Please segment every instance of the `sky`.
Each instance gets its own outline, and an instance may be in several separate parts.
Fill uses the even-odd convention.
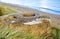
[[[3,2],[12,3],[13,4],[17,4],[29,6],[38,6],[40,2],[40,0],[0,0]]]
[[[31,7],[34,6],[34,7],[38,7],[51,8],[60,9],[60,0],[0,0],[0,1],[8,3],[16,4],[23,5]]]
[[[60,8],[59,4],[60,6],[60,0],[0,0],[0,1],[8,3],[17,4],[22,5],[29,6],[42,7],[46,7],[44,8],[51,7],[55,7]]]

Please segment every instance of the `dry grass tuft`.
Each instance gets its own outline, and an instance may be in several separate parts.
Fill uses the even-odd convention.
[[[51,33],[51,27],[50,27],[50,22],[48,20],[42,20],[42,23],[39,23],[40,24],[26,25],[26,24],[18,24],[18,23],[12,23],[10,24],[8,22],[4,22],[5,20],[8,20],[6,18],[5,19],[0,19],[1,23],[0,29],[1,31],[0,32],[3,32],[3,34],[2,33],[0,33],[1,34],[1,37],[0,38],[2,37],[7,39],[20,39],[21,38],[21,39],[40,39],[40,38],[45,39],[46,38],[46,36],[50,36],[50,33]],[[13,18],[12,20],[15,19],[13,16],[12,17],[9,17],[9,19]],[[5,27],[2,29],[1,26]],[[3,24],[5,24],[3,25]],[[4,35],[3,34],[4,34]],[[3,35],[3,36],[2,36]],[[42,37],[41,37],[42,36]]]

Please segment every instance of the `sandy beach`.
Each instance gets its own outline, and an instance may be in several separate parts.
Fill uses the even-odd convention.
[[[50,17],[51,21],[51,24],[53,27],[60,28],[60,15],[57,15],[44,12],[37,10],[25,7],[23,7],[13,4],[15,5],[11,4],[13,5],[9,4],[0,2],[0,5],[4,5],[5,6],[10,7],[17,10],[21,13],[40,13],[41,15],[45,15]]]

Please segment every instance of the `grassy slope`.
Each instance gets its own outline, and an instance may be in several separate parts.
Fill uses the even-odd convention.
[[[2,26],[3,24],[0,26],[0,39],[2,38],[7,38],[7,39],[10,39],[11,38],[11,39],[15,39],[19,37],[19,39],[21,38],[21,39],[45,39],[46,37],[45,35],[50,35],[47,33],[45,34],[45,32],[49,32],[50,30],[50,29],[46,31],[46,26],[49,28],[50,24],[49,21],[43,21],[41,24],[40,23],[39,24],[34,24],[34,25],[24,25],[24,24],[10,24],[10,25],[8,23],[5,23],[5,25],[4,26]],[[5,27],[4,26],[5,26]],[[4,28],[3,27],[4,27]],[[2,29],[3,28],[3,29]]]
[[[8,14],[16,13],[17,11],[11,8],[9,8],[5,6],[0,6],[0,16]]]
[[[16,13],[16,10],[6,7],[0,6],[0,16],[7,14]],[[60,39],[60,30],[53,27],[52,28],[52,35],[53,39]],[[26,35],[26,37],[24,37],[25,33],[24,35],[24,33],[19,33],[14,31],[17,37],[18,36],[19,36],[23,38],[23,36],[24,38],[29,39],[33,39],[35,37],[33,35],[27,34]],[[7,34],[5,33],[9,33],[10,31],[10,29],[5,29],[7,30],[3,32],[6,32],[2,34],[5,34],[4,36]],[[2,35],[0,34],[0,38],[3,39],[5,39],[3,37],[1,38]],[[0,27],[1,29],[1,25]],[[1,33],[1,30],[0,32]],[[12,33],[13,32],[11,32],[11,33]]]
[[[52,27],[52,33],[53,39],[60,39],[60,29],[58,29],[54,27]]]

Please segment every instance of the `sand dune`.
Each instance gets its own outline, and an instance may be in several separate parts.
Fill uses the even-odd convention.
[[[59,15],[51,14],[44,12],[37,10],[25,7],[20,6],[13,4],[9,4],[0,2],[0,5],[4,5],[5,6],[10,7],[17,10],[21,13],[40,13],[41,15],[45,15],[50,17],[51,19],[51,24],[53,27],[60,28],[60,16]]]

